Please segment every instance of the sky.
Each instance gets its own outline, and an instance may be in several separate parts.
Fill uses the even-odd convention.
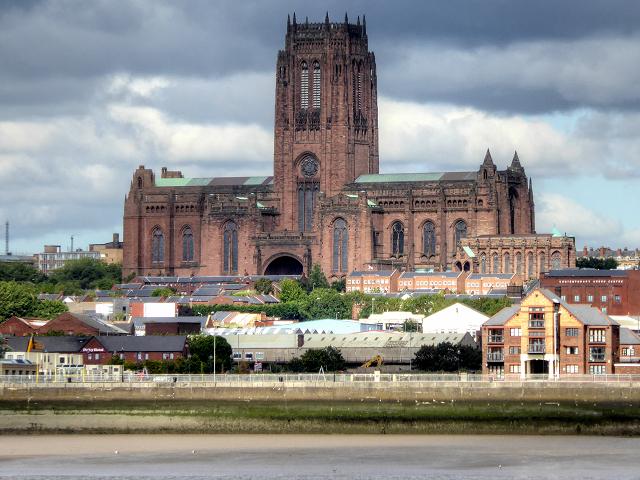
[[[51,243],[68,247],[73,234],[76,247],[110,241],[112,232],[122,232],[123,202],[136,167],[180,169],[186,177],[272,174],[275,65],[278,48],[283,46],[287,15],[296,12],[298,20],[323,21],[327,10],[333,22],[366,14],[369,47],[377,56],[381,172],[465,171],[478,169],[488,147],[499,169],[509,165],[515,149],[534,187],[537,232],[550,232],[553,227],[576,237],[576,245],[640,248],[640,1],[525,1],[513,0],[318,1],[104,0],[1,0],[0,11],[0,220],[11,222],[11,252],[34,253]]]

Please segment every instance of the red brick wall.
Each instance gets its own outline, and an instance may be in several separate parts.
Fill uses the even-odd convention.
[[[60,315],[37,330],[37,334],[44,334],[52,332],[62,332],[67,335],[85,335],[90,336],[99,334],[98,330],[87,325],[76,318],[73,314],[67,312]]]

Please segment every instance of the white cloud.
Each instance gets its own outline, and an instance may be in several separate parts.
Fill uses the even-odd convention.
[[[624,231],[624,227],[620,221],[590,209],[561,194],[553,193],[547,193],[537,197],[536,214],[536,230],[543,233],[549,232],[554,228],[571,236],[577,236],[577,241],[591,246],[608,245],[616,245],[620,238],[630,233]],[[580,243],[576,247],[581,248]]]
[[[543,116],[497,115],[468,107],[442,104],[420,104],[398,101],[383,97],[379,99],[380,152],[381,168],[387,171],[409,171],[476,170],[482,162],[486,149],[490,148],[494,160],[500,169],[509,165],[516,149],[528,174],[535,178],[546,177],[603,175],[609,177],[640,176],[640,137],[631,134],[629,125],[637,125],[640,129],[640,114],[625,112],[611,113],[606,115],[592,111],[572,112],[566,116],[572,126],[565,129],[556,128]]]

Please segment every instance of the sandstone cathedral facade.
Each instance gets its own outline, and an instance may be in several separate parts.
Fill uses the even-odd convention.
[[[278,52],[276,67],[274,157],[273,176],[186,178],[181,172],[163,168],[159,177],[142,165],[136,170],[124,206],[124,274],[193,276],[198,275],[303,274],[317,262],[330,279],[343,278],[352,270],[381,269],[417,269],[486,271],[495,273],[520,271],[534,277],[541,271],[575,265],[575,250],[572,237],[535,234],[533,190],[516,153],[506,170],[498,170],[488,150],[476,171],[402,174],[379,174],[376,56],[368,49],[366,21],[345,22],[297,23],[295,16],[288,21],[284,49]]]

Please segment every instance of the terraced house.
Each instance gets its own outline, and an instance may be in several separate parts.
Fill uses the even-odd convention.
[[[534,290],[523,299],[521,304],[503,309],[485,323],[482,329],[483,361],[483,373],[500,377],[511,374],[523,377],[539,374],[553,377],[577,374],[615,374],[615,364],[619,361],[620,325],[598,309],[590,306],[569,304],[548,290],[539,288]]]
[[[124,206],[124,274],[191,276],[195,275],[304,274],[317,262],[332,280],[343,278],[351,271],[433,269],[489,272],[486,267],[495,252],[502,260],[493,273],[525,271],[518,259],[536,258],[528,269],[532,277],[556,264],[558,268],[575,266],[575,250],[571,236],[564,243],[535,235],[534,190],[516,153],[506,169],[499,170],[489,152],[478,152],[478,169],[468,171],[380,174],[378,146],[377,69],[375,55],[369,49],[366,22],[338,22],[298,23],[295,16],[287,21],[284,48],[278,52],[275,73],[275,104],[273,173],[255,172],[254,176],[191,178],[163,167],[160,176],[141,165],[134,173]],[[483,236],[493,240],[470,243],[465,251],[460,241]],[[420,159],[428,170],[430,158]]]

